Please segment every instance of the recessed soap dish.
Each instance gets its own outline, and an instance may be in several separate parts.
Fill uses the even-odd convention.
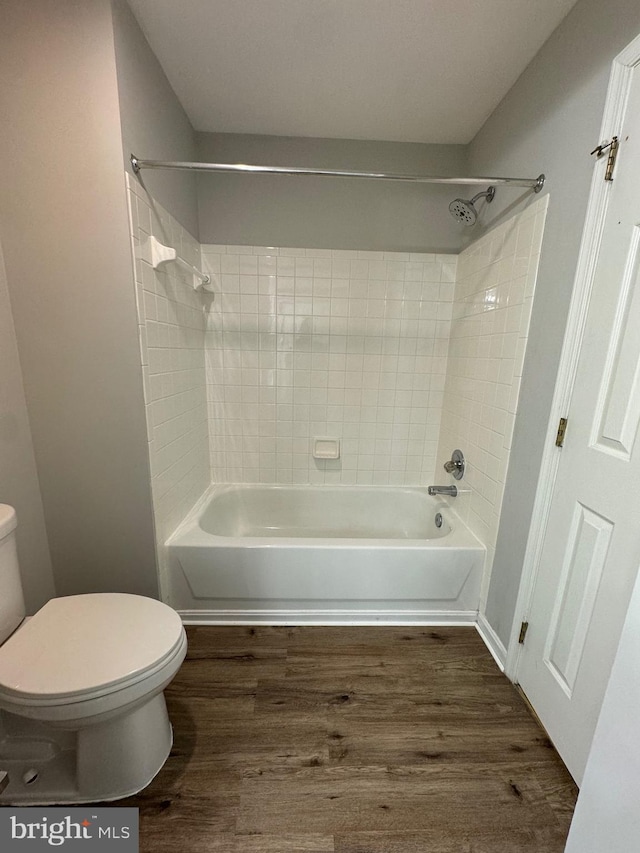
[[[336,438],[324,437],[316,437],[313,441],[313,458],[323,460],[335,460],[340,458],[340,440]]]

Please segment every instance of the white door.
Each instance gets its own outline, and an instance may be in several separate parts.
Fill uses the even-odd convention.
[[[516,677],[576,781],[580,782],[640,560],[640,440],[637,435],[640,416],[640,71],[634,69],[608,207],[569,410],[567,431],[561,455],[528,616],[529,626]]]

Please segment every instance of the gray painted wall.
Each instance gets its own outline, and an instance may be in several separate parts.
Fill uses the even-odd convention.
[[[157,595],[157,587],[146,429],[123,170],[111,8],[108,0],[3,0],[0,34],[0,115],[0,157],[3,164],[3,191],[0,195],[0,229],[57,591],[61,595],[93,591],[120,591]]]
[[[177,160],[196,160],[194,132],[186,115],[129,7],[125,0],[112,0],[115,51],[124,159],[126,169],[131,172],[129,156],[133,153],[142,159]],[[144,171],[139,178],[152,197],[168,210],[194,237],[198,238],[198,226],[196,188],[196,176],[184,171]]]
[[[635,0],[614,0],[604,5],[598,0],[581,0],[537,55],[469,147],[471,172],[535,175],[545,172],[550,199],[528,346],[495,561],[487,605],[486,617],[503,642],[509,639],[547,425],[577,261],[594,161],[588,154],[597,144],[612,60],[640,31],[640,4]],[[533,196],[504,190],[497,195],[490,211],[494,218],[509,215],[529,202]]]
[[[448,214],[448,204],[454,197],[466,194],[466,188],[373,181],[283,176],[252,176],[198,173],[198,198],[201,242],[206,243],[427,252],[458,252],[462,244],[463,228]],[[320,168],[442,175],[467,175],[466,146],[301,138],[235,134],[196,133],[198,161]]]
[[[16,507],[19,523],[17,539],[22,582],[28,612],[32,614],[54,595],[53,576],[31,434],[28,417],[2,252],[0,246],[0,502]]]

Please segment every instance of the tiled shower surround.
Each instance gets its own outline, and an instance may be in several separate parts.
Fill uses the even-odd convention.
[[[467,463],[464,480],[459,484],[464,490],[455,500],[454,509],[487,548],[487,565],[481,597],[481,611],[484,605],[495,549],[516,413],[543,232],[549,196],[543,196],[523,212],[486,234],[459,255],[438,455],[437,472],[456,447],[463,448]]]
[[[221,294],[210,308],[206,338],[211,461],[214,482],[386,484],[426,484],[432,482],[440,424],[457,257],[446,255],[202,245],[204,269],[219,275]],[[333,437],[341,441],[340,460],[315,460],[312,455],[313,437]]]
[[[166,568],[164,543],[210,483],[204,344],[208,298],[193,291],[192,276],[183,274],[175,264],[166,264],[163,270],[154,270],[146,260],[145,245],[150,235],[177,249],[178,253],[193,264],[200,265],[200,245],[186,230],[145,192],[141,184],[126,174],[133,253],[135,261],[136,294],[148,432],[152,494],[161,591],[165,589]]]
[[[464,451],[468,468],[452,507],[486,546],[488,555],[481,609],[490,578],[511,445],[548,196],[476,241],[458,256],[240,246],[201,245],[127,175],[158,553],[163,589],[166,569],[164,543],[211,482],[390,484],[423,485],[451,482],[441,467],[456,446]],[[145,242],[151,234],[218,278],[215,296],[194,292],[192,278],[171,264],[156,272],[145,259]],[[313,437],[334,437],[341,441],[341,458],[335,461],[312,459]]]

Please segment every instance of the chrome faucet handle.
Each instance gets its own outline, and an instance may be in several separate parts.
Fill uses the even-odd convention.
[[[444,468],[446,472],[451,474],[456,480],[460,480],[463,476],[465,468],[465,463],[464,456],[461,450],[457,449],[453,451],[451,460],[444,463]]]

